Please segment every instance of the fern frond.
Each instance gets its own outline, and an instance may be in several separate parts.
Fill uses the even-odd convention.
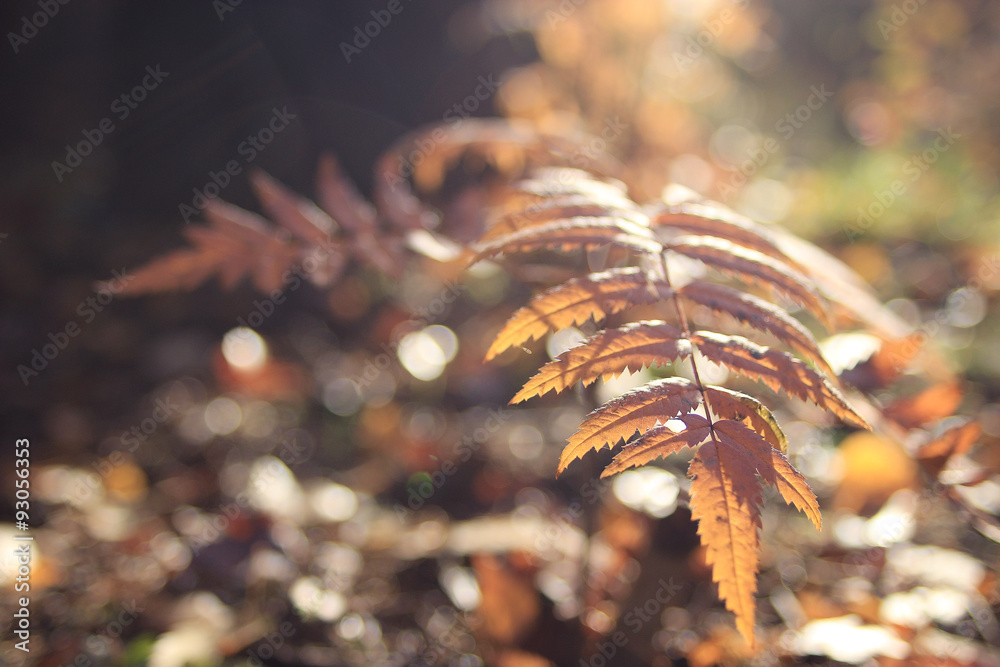
[[[784,295],[802,306],[828,328],[832,327],[826,305],[810,280],[797,271],[758,252],[741,246],[724,239],[708,236],[684,236],[669,241],[666,245],[667,249],[700,261],[724,274],[735,277],[746,283],[754,283],[767,287]]]
[[[511,400],[511,405],[554,390],[558,393],[580,382],[586,386],[600,379],[608,380],[629,371],[637,371],[647,366],[667,364],[678,358],[684,358],[691,354],[690,343],[674,325],[661,321],[641,321],[618,328],[602,331],[581,344],[568,350],[558,358],[544,365]]]
[[[580,425],[577,431],[569,438],[560,458],[557,474],[564,472],[568,465],[590,451],[614,445],[621,441],[626,441],[638,432],[644,432],[671,418],[692,412],[700,405],[701,399],[697,386],[683,378],[673,377],[653,381],[630,391],[609,401],[591,413]]]
[[[515,312],[496,337],[488,351],[485,360],[490,360],[507,349],[541,337],[545,334],[579,324],[591,319],[598,321],[609,315],[638,304],[646,304],[669,297],[672,292],[666,284],[655,280],[637,267],[625,267],[570,280],[533,298],[529,304]]]
[[[707,359],[763,383],[776,392],[782,391],[801,400],[808,400],[829,411],[847,423],[860,428],[871,429],[866,421],[851,408],[838,389],[821,374],[787,353],[760,346],[740,336],[727,336],[706,331],[698,331],[692,335],[691,342]]]

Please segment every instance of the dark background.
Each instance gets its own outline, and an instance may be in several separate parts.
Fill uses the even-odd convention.
[[[219,198],[253,210],[256,206],[247,178],[250,167],[265,170],[296,191],[311,196],[317,159],[323,151],[335,154],[364,193],[369,190],[374,159],[400,135],[421,125],[440,120],[445,111],[475,88],[478,79],[536,57],[530,39],[490,38],[481,26],[471,28],[461,0],[401,1],[402,10],[348,63],[340,44],[354,40],[355,28],[373,20],[371,11],[386,11],[387,2],[271,2],[246,0],[224,12],[222,2],[176,2],[157,4],[72,0],[14,52],[7,33],[23,31],[23,18],[42,11],[36,2],[5,2],[0,19],[4,37],[0,59],[3,100],[0,104],[0,231],[8,235],[0,241],[0,355],[4,437],[22,437],[43,425],[45,441],[67,455],[88,441],[97,419],[121,415],[156,381],[199,362],[184,356],[194,341],[226,331],[254,294],[246,285],[224,298],[215,281],[190,295],[114,300],[26,387],[15,370],[70,322],[83,323],[77,309],[93,292],[93,283],[180,245],[184,220],[179,210],[232,159],[243,168],[222,191]],[[66,161],[67,145],[75,146],[106,117],[115,127],[73,172],[57,178],[51,163]],[[238,146],[266,126],[276,107],[298,116],[248,165]],[[169,73],[123,121],[110,105],[142,81],[148,66]],[[491,101],[486,101],[475,115],[492,115]],[[304,290],[291,298],[307,301],[316,296]],[[267,326],[280,326],[282,313]]]

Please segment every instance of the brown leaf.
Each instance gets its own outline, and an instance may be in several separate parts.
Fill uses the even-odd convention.
[[[806,514],[818,530],[822,530],[822,518],[817,500],[806,480],[787,460],[785,456],[757,433],[741,421],[722,420],[714,422],[713,427],[722,443],[734,446],[742,446],[753,457],[758,474],[769,484],[776,487],[784,500]]]
[[[660,423],[680,414],[690,412],[700,404],[699,392],[691,382],[683,378],[673,377],[653,381],[609,401],[593,412],[580,424],[577,431],[569,438],[560,458],[557,475],[562,473],[572,461],[582,458],[586,452],[616,445],[620,440],[628,440],[637,432],[644,432]]]
[[[584,217],[557,221],[518,231],[477,246],[477,260],[501,254],[521,253],[545,249],[573,250],[578,249],[590,249],[606,245],[613,245],[640,253],[659,253],[663,247],[653,239],[650,230],[623,219],[613,217],[591,218]]]
[[[764,438],[774,447],[783,453],[787,453],[787,440],[780,426],[768,408],[751,396],[720,386],[710,386],[705,388],[704,393],[708,403],[715,415],[723,419],[730,419],[742,422],[751,428]]]
[[[924,445],[917,451],[916,456],[930,473],[936,477],[944,467],[949,459],[953,456],[965,453],[977,442],[981,435],[981,429],[978,423],[971,421],[964,424],[948,429],[936,439]]]
[[[337,160],[329,155],[323,155],[320,159],[316,182],[318,199],[326,211],[347,230],[353,233],[358,233],[363,230],[375,230],[378,226],[377,214],[374,207],[360,195],[352,182],[343,173]]]
[[[692,258],[697,259],[727,275],[736,277],[746,282],[761,284],[779,292],[801,305],[829,329],[832,325],[824,302],[809,279],[796,270],[761,253],[735,244],[726,240],[709,236],[684,236],[667,242],[666,248]]]
[[[336,225],[329,215],[312,202],[289,191],[279,183],[263,172],[255,171],[250,176],[254,191],[268,215],[276,222],[307,243],[320,246],[329,243],[336,230]]]
[[[627,199],[613,203],[596,203],[580,195],[543,200],[524,209],[515,211],[501,217],[488,228],[479,240],[486,241],[520,230],[535,227],[543,224],[565,219],[611,217],[623,219],[642,226],[648,226],[649,222],[648,217]]]
[[[881,381],[882,388],[893,381],[902,373],[921,350],[926,337],[923,333],[916,333],[896,339],[884,340],[880,348],[869,360],[876,377]]]
[[[960,384],[956,382],[936,384],[913,396],[897,400],[885,408],[884,415],[906,428],[916,428],[933,421],[953,415],[963,400],[964,394]]]
[[[589,172],[567,167],[554,167],[538,170],[532,175],[535,177],[518,181],[514,186],[518,192],[525,193],[540,198],[548,198],[564,196],[581,196],[592,202],[597,202],[605,204],[629,201],[624,185],[619,182],[598,180]]]
[[[211,226],[193,226],[186,229],[184,234],[194,247],[177,250],[151,262],[135,271],[123,290],[125,294],[133,295],[181,289],[192,290],[213,275],[218,275],[224,288],[230,289],[248,274],[257,290],[267,293],[284,287],[283,275],[300,259],[301,248],[286,239],[284,233],[278,233],[262,218],[240,208],[213,200],[204,209]]]
[[[488,554],[473,554],[470,560],[481,590],[481,602],[475,613],[482,624],[482,630],[491,640],[507,645],[514,644],[526,636],[537,621],[541,612],[540,603],[531,574],[512,568],[499,557]]]
[[[691,502],[692,518],[698,521],[698,533],[707,552],[707,561],[712,566],[713,580],[718,583],[720,597],[735,615],[737,628],[752,647],[754,642],[756,575],[759,563],[759,541],[761,493],[755,474],[756,462],[770,454],[758,443],[760,451],[754,458],[744,446],[729,439],[713,438],[701,446],[687,470],[691,480]]]
[[[690,353],[690,345],[675,326],[661,321],[641,321],[615,329],[604,330],[592,337],[585,343],[568,350],[557,359],[545,364],[536,375],[529,380],[509,403],[514,404],[535,396],[540,396],[552,390],[559,392],[580,382],[587,386],[600,378],[607,380],[630,370],[636,371],[645,366],[668,363],[679,357],[687,357]]]
[[[646,273],[634,267],[616,269],[573,279],[537,296],[526,306],[518,310],[503,327],[487,352],[485,360],[489,361],[507,349],[540,337],[551,331],[556,331],[587,321],[590,317],[596,321],[632,305],[647,303],[669,296],[669,288],[663,282],[652,282]]]
[[[841,364],[846,369],[839,375],[843,381],[867,393],[872,393],[891,384],[906,370],[922,348],[926,335],[922,332],[899,338],[890,338],[870,336],[871,340],[876,341],[879,347],[866,358],[853,365]],[[846,334],[850,336],[860,334]]]
[[[777,246],[766,228],[750,219],[721,206],[707,203],[684,202],[678,204],[657,206],[651,214],[650,225],[654,227],[670,227],[692,235],[718,238],[744,247],[772,258],[800,272],[806,271]]]
[[[967,452],[979,438],[982,430],[977,422],[967,422],[967,423],[948,429],[937,438],[921,447],[917,453],[917,457],[922,459],[926,458],[949,457]]]
[[[675,418],[685,424],[685,430],[676,432],[672,424],[662,424],[651,428],[635,440],[627,444],[614,458],[601,474],[603,479],[633,467],[644,465],[658,458],[678,452],[685,447],[696,447],[706,441],[711,436],[711,425],[708,420],[698,414],[686,414]]]
[[[813,363],[831,377],[837,376],[823,357],[816,341],[810,332],[800,322],[789,315],[783,310],[757,297],[726,286],[696,280],[678,289],[679,296],[693,302],[707,307],[716,312],[728,314],[741,322],[761,331],[768,332]]]
[[[787,353],[760,346],[740,336],[727,336],[705,331],[697,331],[690,340],[707,359],[763,383],[776,392],[781,390],[802,400],[808,400],[833,413],[847,423],[857,427],[871,429],[867,422],[850,407],[839,391],[821,374]]]

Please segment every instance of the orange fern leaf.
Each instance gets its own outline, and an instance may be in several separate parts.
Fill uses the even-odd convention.
[[[484,360],[489,361],[507,349],[541,337],[547,333],[585,322],[591,317],[596,321],[632,305],[642,304],[669,297],[671,290],[665,283],[651,280],[646,273],[635,267],[626,267],[589,275],[585,277],[572,279],[535,297],[528,305],[516,311],[497,335]]]
[[[614,458],[602,473],[601,477],[605,478],[633,467],[647,464],[657,458],[678,452],[685,447],[697,447],[709,439],[712,432],[712,425],[708,420],[698,414],[684,414],[664,424],[652,427],[634,441],[627,444]],[[674,428],[674,420],[684,423],[684,429],[679,431]]]
[[[714,422],[713,427],[725,443],[728,437],[735,443],[741,444],[754,459],[758,474],[769,484],[776,487],[786,502],[794,506],[806,515],[819,531],[822,526],[822,518],[816,497],[803,476],[788,462],[783,453],[743,422],[726,419]]]
[[[544,365],[509,402],[514,404],[535,396],[540,396],[552,390],[559,392],[580,382],[585,385],[593,383],[599,378],[610,379],[631,369],[638,370],[645,366],[668,363],[677,358],[690,356],[690,345],[675,326],[661,321],[641,321],[618,328],[602,331],[584,343],[567,351],[558,358]]]
[[[723,207],[706,203],[685,202],[683,203],[657,207],[650,221],[650,225],[656,227],[670,227],[691,235],[715,237],[726,240],[775,259],[801,272],[805,272],[803,268],[786,254],[771,238],[767,229],[749,219]]]
[[[789,315],[785,311],[762,299],[726,286],[696,280],[678,289],[679,296],[692,302],[706,307],[715,312],[729,315],[741,322],[760,331],[769,333],[813,363],[832,378],[836,376],[823,356],[813,335],[797,320]]]
[[[329,155],[323,155],[320,159],[316,182],[316,188],[319,202],[334,219],[347,230],[354,234],[376,228],[377,213],[374,206],[362,197],[353,184],[343,173],[337,160]]]
[[[762,382],[776,392],[781,390],[802,400],[808,400],[833,413],[847,423],[862,428],[871,429],[864,419],[851,408],[839,391],[821,374],[787,353],[760,346],[740,336],[727,336],[705,331],[698,331],[692,335],[691,341],[706,358],[715,363],[723,365],[741,374]]]
[[[738,421],[744,423],[763,437],[775,448],[783,453],[787,453],[787,440],[780,426],[769,409],[756,399],[743,393],[719,386],[709,386],[704,389],[705,398],[715,416],[720,418]]]
[[[521,230],[564,219],[611,217],[626,220],[642,226],[648,226],[649,218],[627,199],[621,202],[607,203],[596,203],[580,195],[550,199],[507,214],[495,221],[481,237],[480,241],[486,241]]]
[[[329,243],[336,230],[336,225],[331,217],[314,203],[291,192],[265,173],[257,171],[251,174],[250,178],[256,194],[266,212],[279,224],[285,227],[293,234],[306,242],[318,245]]]
[[[584,217],[557,221],[519,231],[479,245],[476,260],[500,254],[522,253],[545,249],[571,250],[580,249],[590,249],[605,245],[614,245],[640,253],[658,253],[663,247],[653,239],[650,230],[627,220],[613,217],[591,218]]]
[[[798,264],[815,284],[817,289],[834,307],[834,311],[838,319],[862,323],[876,331],[880,336],[891,339],[903,338],[912,332],[912,327],[889,309],[883,306],[863,279],[841,261],[815,245],[797,237],[786,230],[775,227],[772,231],[776,243],[785,253],[798,259]]]
[[[832,328],[826,305],[809,279],[797,271],[759,252],[738,245],[724,239],[708,236],[683,236],[668,242],[666,248],[703,262],[713,268],[746,282],[761,284],[779,292],[801,305],[828,328]]]
[[[585,453],[598,450],[630,438],[637,432],[644,432],[662,422],[683,413],[688,413],[697,408],[701,401],[697,387],[691,382],[683,378],[672,377],[653,381],[613,399],[591,413],[580,425],[576,433],[571,436],[561,455],[557,475],[561,474],[572,461],[582,458]]]
[[[771,448],[764,440],[749,444],[759,450],[751,454],[748,447],[725,433],[716,431],[716,436],[701,446],[687,469],[691,481],[691,509],[693,519],[698,520],[698,533],[707,551],[707,561],[712,566],[713,580],[718,583],[720,597],[735,615],[737,628],[752,646],[754,638],[756,577],[759,565],[759,530],[761,526],[760,507],[763,499],[756,477],[757,461],[769,459]]]

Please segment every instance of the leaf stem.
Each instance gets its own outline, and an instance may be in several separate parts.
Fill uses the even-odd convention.
[[[714,423],[705,392],[705,388],[701,380],[695,356],[695,350],[692,345],[690,361],[692,368],[693,379],[702,397],[702,403],[704,407],[705,415],[708,421],[713,440],[715,440]],[[690,341],[692,332],[684,309],[681,304],[676,290],[671,289],[671,298],[683,335]],[[659,254],[663,274],[663,278],[668,287],[672,287],[664,251]]]

